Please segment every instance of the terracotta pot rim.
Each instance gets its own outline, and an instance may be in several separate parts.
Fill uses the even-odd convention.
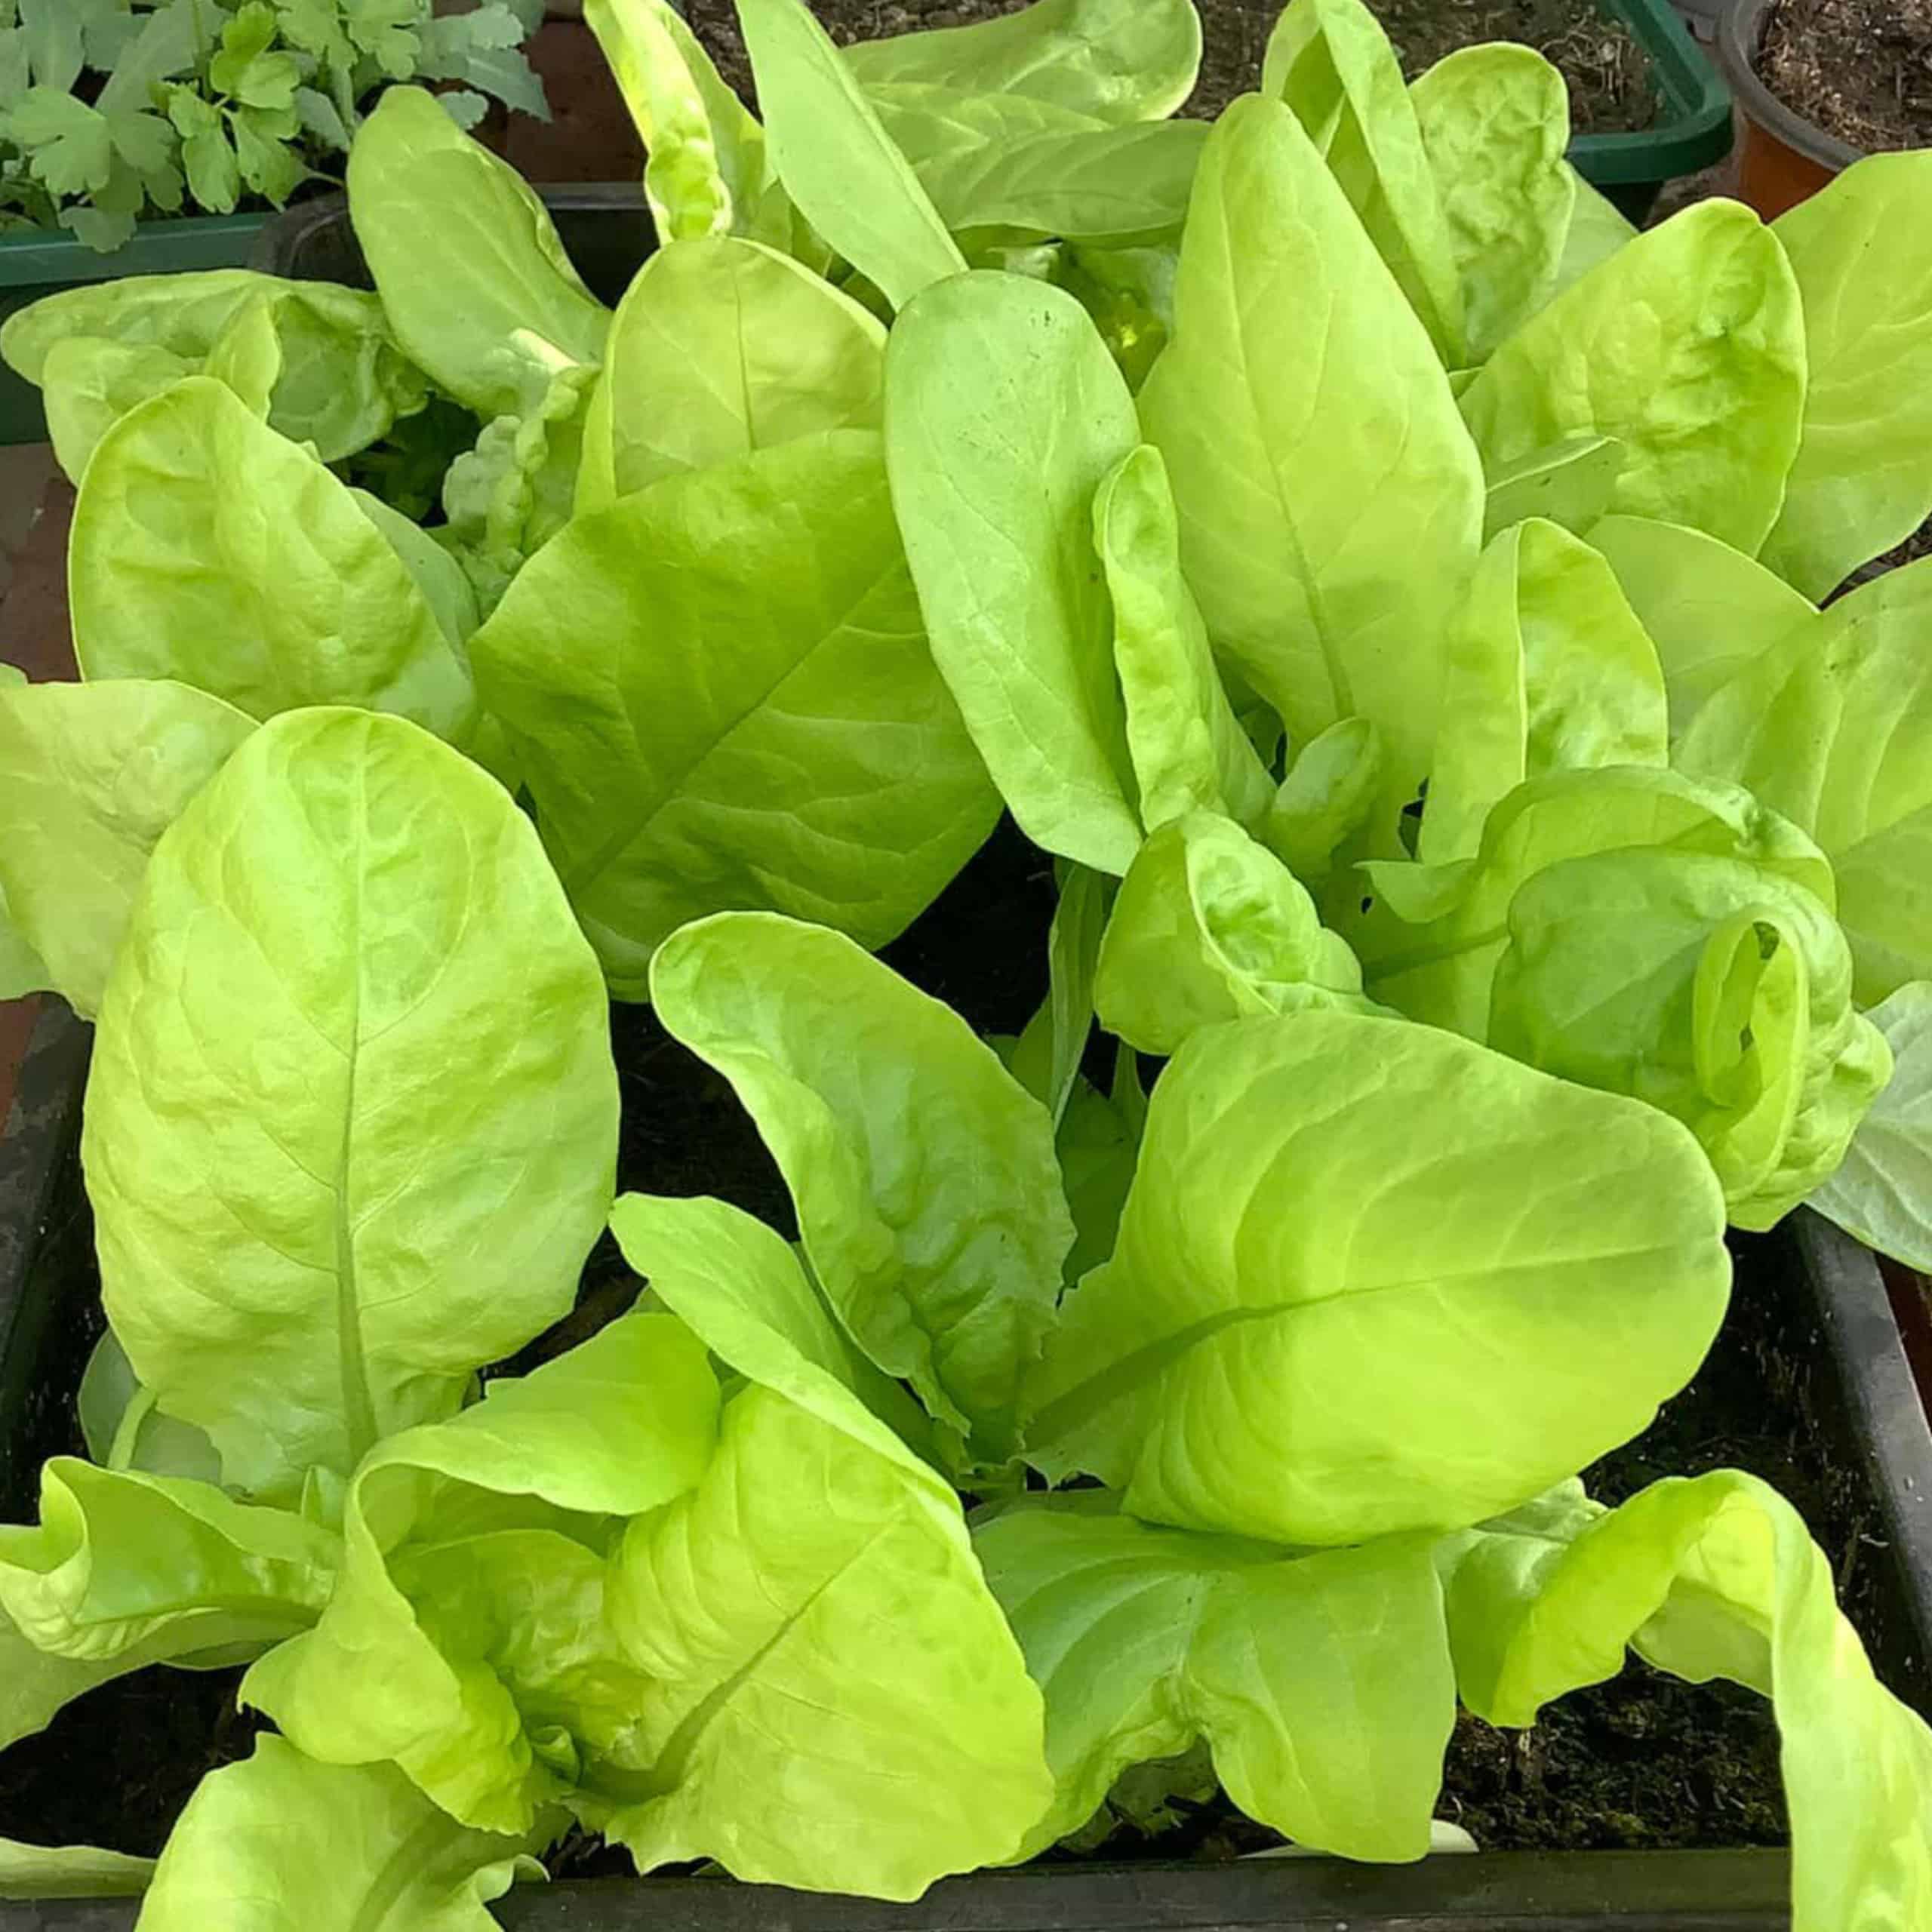
[[[1729,0],[1718,21],[1717,47],[1720,60],[1740,106],[1747,118],[1779,141],[1831,174],[1838,172],[1864,157],[1866,151],[1827,132],[1795,111],[1774,94],[1756,72],[1755,63],[1773,0]]]

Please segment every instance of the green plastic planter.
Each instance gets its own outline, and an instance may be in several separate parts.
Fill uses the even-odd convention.
[[[69,235],[49,231],[26,232],[0,237],[0,321],[39,299],[69,288],[128,276],[249,266],[262,235],[275,217],[264,213],[143,222],[129,243],[109,254],[97,252]],[[10,371],[0,368],[0,445],[44,441],[48,434],[38,391]]]
[[[1597,0],[1604,14],[1622,22],[1646,53],[1660,109],[1657,125],[1642,131],[1581,136],[1571,143],[1568,157],[1581,174],[1634,221],[1642,223],[1666,181],[1702,171],[1724,158],[1733,143],[1732,101],[1729,90],[1711,60],[1693,38],[1669,0]]]

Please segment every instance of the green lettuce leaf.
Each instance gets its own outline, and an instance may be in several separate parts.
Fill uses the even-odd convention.
[[[1460,398],[1463,412],[1491,469],[1570,437],[1601,434],[1623,442],[1626,457],[1612,503],[1617,511],[1685,524],[1754,554],[1775,522],[1798,440],[1805,386],[1805,349],[1798,290],[1781,248],[1748,208],[1718,199],[1687,208],[1617,253],[1554,300],[1500,346]]]
[[[398,713],[459,744],[477,728],[477,700],[469,673],[396,551],[346,488],[315,456],[269,429],[223,383],[202,376],[185,380],[124,417],[97,449],[75,512],[69,571],[76,655],[88,678],[177,678],[260,718],[302,706],[347,703]]]
[[[43,1847],[0,1838],[0,1900],[42,1901],[63,1898],[91,1899],[138,1896],[150,1883],[155,1868],[154,1860],[88,1846]]]
[[[867,86],[865,94],[885,134],[909,162],[940,220],[952,231],[998,230],[1007,240],[1056,237],[1118,247],[1153,242],[1178,232],[1186,214],[1192,183],[1209,131],[1201,122],[1154,120],[1118,126],[1019,94],[986,95],[928,82],[894,82]]]
[[[103,1331],[84,1371],[75,1403],[90,1460],[104,1468],[190,1479],[219,1486],[223,1478],[219,1457],[205,1432],[163,1414],[155,1405],[152,1393],[141,1385],[112,1329]]]
[[[291,1512],[245,1506],[205,1483],[100,1469],[72,1458],[56,1457],[42,1471],[40,1526],[0,1528],[0,1608],[17,1633],[43,1652],[88,1664],[122,1661],[126,1666],[217,1649],[260,1649],[309,1627],[328,1603],[340,1561],[341,1544],[334,1534]]]
[[[599,363],[611,317],[578,277],[539,198],[508,165],[462,132],[431,94],[413,88],[390,88],[358,133],[347,170],[353,226],[397,341],[438,387],[487,420],[525,414],[561,365]]]
[[[1402,1537],[1298,1558],[1266,1543],[1148,1526],[1115,1512],[1104,1492],[1039,1499],[996,1512],[975,1530],[975,1548],[1045,1697],[1048,1758],[1057,1786],[1054,1805],[1027,1841],[1037,1851],[1087,1821],[1124,1769],[1209,1742],[1217,1774],[1241,1811],[1300,1844],[1355,1859],[1407,1861],[1425,1854],[1456,1703],[1442,1601],[1426,1538]]]
[[[1793,1932],[1852,1932],[1859,1927],[1917,1924],[1932,1910],[1932,1821],[1923,1801],[1932,1772],[1932,1732],[1877,1681],[1852,1626],[1835,1608],[1830,1567],[1792,1506],[1754,1476],[1721,1470],[1694,1480],[1665,1479],[1607,1514],[1572,1500],[1546,1520],[1479,1529],[1445,1545],[1441,1554],[1460,1695],[1475,1714],[1496,1724],[1527,1727],[1552,1698],[1616,1675],[1629,1644],[1653,1663],[1694,1682],[1726,1677],[1770,1697],[1777,1716],[1792,1837]]]
[[[1614,203],[1566,164],[1574,177],[1575,200],[1552,295],[1559,295],[1635,239],[1638,231]]]
[[[1294,115],[1275,103],[1241,100],[1223,115],[1202,163],[1180,260],[1175,332],[1140,397],[1146,435],[1166,458],[1179,510],[1183,563],[1215,645],[1280,715],[1298,745],[1346,716],[1369,718],[1383,739],[1382,799],[1371,833],[1381,850],[1396,851],[1396,817],[1426,774],[1436,718],[1432,661],[1426,648],[1458,600],[1477,557],[1483,488],[1480,466],[1426,334],[1386,275],[1346,198]],[[1326,352],[1336,340],[1352,345],[1346,357]]]
[[[1111,1255],[1137,1162],[1147,1107],[1134,1050],[1117,1044],[1115,1074],[1110,1091],[1104,1093],[1084,1078],[1075,1080],[1055,1141],[1066,1195],[1075,1226],[1075,1241],[1063,1264],[1064,1280],[1071,1286]]]
[[[1681,737],[1710,694],[1790,633],[1816,623],[1816,608],[1770,571],[1717,539],[1680,525],[1621,515],[1605,517],[1589,528],[1589,541],[1609,562],[1624,593],[1655,646],[1666,682],[1672,739]]]
[[[1743,785],[1814,836],[1837,875],[1838,915],[1853,947],[1858,1002],[1873,1005],[1909,981],[1932,977],[1932,658],[1924,645],[1932,620],[1932,558],[1888,573],[1832,605],[1817,624],[1795,629],[1753,660],[1709,698],[1678,743],[1675,760],[1685,772]]]
[[[700,1479],[717,1438],[718,1391],[702,1345],[671,1316],[627,1315],[526,1377],[493,1380],[482,1401],[450,1421],[408,1430],[383,1441],[359,1468],[349,1488],[344,1530],[347,1558],[340,1586],[313,1630],[256,1663],[242,1690],[309,1756],[335,1764],[395,1761],[441,1809],[472,1829],[528,1832],[546,1805],[648,1767],[632,1735],[650,1688],[620,1652],[605,1620],[606,1549],[625,1519],[661,1508]]]
[[[1530,517],[1543,517],[1579,535],[1594,537],[1595,527],[1609,507],[1624,460],[1624,447],[1613,438],[1583,435],[1529,453],[1486,473],[1485,541]]]
[[[238,1487],[268,1497],[290,1496],[315,1465],[346,1475],[381,1436],[455,1411],[476,1367],[509,1353],[569,1309],[583,1259],[603,1225],[615,1165],[617,1099],[602,983],[528,823],[494,780],[408,724],[372,714],[328,710],[286,715],[252,735],[158,844],[102,1004],[83,1140],[106,1307],[136,1371],[166,1411],[208,1431]]]
[[[1284,863],[1227,818],[1203,811],[1169,821],[1149,838],[1123,884],[1102,943],[1094,989],[1103,1025],[1136,1048],[1153,1054],[1171,1055],[1198,1029],[1226,1020],[1334,1005],[1364,1011],[1359,966],[1344,940],[1322,927],[1312,899]]]
[[[862,42],[844,51],[844,62],[869,93],[883,86],[937,84],[971,95],[1034,101],[1115,125],[1159,120],[1176,112],[1193,90],[1201,58],[1202,35],[1199,17],[1190,0],[1037,0],[1015,12],[960,26],[923,30]]]
[[[851,429],[804,438],[723,467],[675,475],[571,525],[525,569],[470,647],[479,680],[519,753],[550,854],[619,998],[645,998],[651,954],[682,923],[726,908],[771,908],[833,924],[874,946],[892,939],[929,904],[987,835],[998,804],[930,653],[894,521],[878,437]]]
[[[66,476],[78,485],[101,438],[127,413],[196,370],[196,364],[155,345],[123,343],[106,337],[77,336],[58,341],[48,350],[42,364],[43,406],[57,460]]]
[[[958,1017],[838,935],[768,915],[724,915],[682,931],[661,949],[652,971],[652,998],[666,1030],[730,1078],[786,1176],[813,1273],[858,1343],[886,1374],[909,1379],[932,1415],[995,1464],[1016,1452],[1018,1390],[1050,1325],[1073,1231],[1061,1192],[1050,1115]]]
[[[1465,359],[1478,365],[1552,296],[1577,199],[1577,177],[1564,159],[1571,133],[1567,88],[1559,72],[1530,47],[1500,43],[1463,48],[1437,63],[1411,86],[1409,96],[1438,192],[1451,254],[1461,281]]]
[[[955,1498],[937,1479],[771,1389],[752,1386],[727,1405],[718,1454],[694,1491],[631,1525],[614,1563],[612,1626],[648,1682],[637,1716],[637,1748],[652,1760],[629,1801],[589,1814],[647,1869],[669,1861],[713,1857],[740,1879],[903,1900],[916,1899],[937,1877],[1012,1858],[1053,1795],[1042,1752],[1041,1700],[974,1555]],[[749,1792],[784,1793],[783,1802],[746,1804]]]
[[[577,497],[585,440],[598,377],[590,365],[571,365],[555,369],[523,413],[499,417],[485,427],[474,449],[454,459],[442,485],[448,543],[469,579],[480,605],[493,609],[526,561],[570,521]]]
[[[1095,1019],[1094,980],[1102,940],[1116,883],[1106,875],[1070,864],[1064,867],[1062,888],[1048,938],[1049,991],[1006,1060],[1014,1078],[1046,1106],[1057,1130],[1068,1104]]]
[[[792,201],[830,246],[879,289],[894,308],[903,307],[926,285],[964,271],[966,263],[903,155],[896,147],[832,42],[802,0],[737,0],[740,22],[757,82],[774,165]]]
[[[584,10],[648,152],[644,191],[661,243],[738,233],[786,246],[792,226],[792,208],[772,169],[763,129],[718,75],[709,55],[676,8],[665,0],[587,0]]]
[[[1368,992],[1412,1018],[1485,1038],[1495,968],[1508,940],[1508,909],[1520,888],[1540,871],[1565,860],[1635,848],[1715,855],[1740,860],[1803,888],[1830,911],[1838,900],[1830,864],[1807,833],[1741,788],[1646,765],[1557,771],[1522,784],[1491,811],[1475,857],[1434,865],[1374,861],[1364,868],[1375,910],[1358,925],[1343,927],[1361,959]]]
[[[1350,716],[1328,726],[1296,752],[1259,829],[1261,839],[1311,888],[1319,886],[1331,872],[1337,851],[1358,831],[1371,812],[1381,783],[1382,757],[1380,735],[1369,719]]]
[[[1315,1011],[1207,1028],[1185,1043],[1155,1090],[1139,1167],[1112,1258],[1072,1294],[1033,1386],[1028,1457],[1054,1478],[1081,1470],[1124,1491],[1124,1506],[1151,1520],[1297,1543],[1340,1544],[1417,1528],[1451,1528],[1516,1505],[1640,1432],[1700,1363],[1723,1315],[1730,1280],[1721,1191],[1693,1137],[1654,1108],[1561,1083],[1433,1028]],[[1429,1229],[1427,1260],[1418,1256],[1417,1228]]]
[[[525,1841],[466,1830],[436,1808],[393,1765],[345,1767],[318,1764],[278,1738],[261,1736],[251,1758],[208,1775],[188,1802],[157,1866],[139,1918],[140,1932],[203,1932],[213,1924],[238,1932],[356,1932],[371,1927],[408,1927],[411,1932],[493,1932],[497,1922],[485,1906],[533,1871]]]
[[[888,352],[886,433],[893,500],[937,661],[989,771],[1023,830],[1047,849],[1116,876],[1125,871],[1141,837],[1121,697],[1114,668],[1111,609],[1092,545],[1094,493],[1140,440],[1131,395],[1079,303],[1062,291],[1017,276],[980,272],[934,289],[910,306],[894,330]]]
[[[1262,89],[1265,97],[1281,100],[1294,113],[1334,174],[1370,239],[1422,322],[1446,367],[1459,368],[1469,361],[1460,263],[1415,103],[1405,85],[1397,56],[1374,14],[1359,0],[1290,0],[1274,29],[1266,51]]]
[[[1860,565],[1906,539],[1932,512],[1932,155],[1922,152],[1869,155],[1780,217],[1772,230],[1788,255],[1802,300],[1808,374],[1802,434],[1779,518],[1764,547],[1764,561],[1808,598],[1824,598]]]
[[[753,242],[722,237],[672,242],[648,260],[617,312],[588,441],[607,438],[608,448],[587,454],[575,507],[580,514],[682,471],[714,467],[799,438],[834,429],[881,428],[885,329],[867,310],[796,261]]]
[[[1537,518],[1507,529],[1489,545],[1444,638],[1441,728],[1417,848],[1418,859],[1433,864],[1474,856],[1491,808],[1522,782],[1558,769],[1665,764],[1668,752],[1666,693],[1657,652],[1601,556],[1555,523]]]
[[[932,1449],[931,1423],[903,1386],[875,1366],[845,1333],[790,1244],[761,1222],[726,1203],[709,1198],[674,1198],[629,1194],[618,1198],[610,1225],[627,1263],[647,1281],[655,1298],[683,1320],[721,1361],[755,1383],[773,1388],[888,1455],[900,1455],[899,1443],[924,1458]],[[860,1411],[844,1399],[848,1394],[858,1398]]]
[[[1885,1038],[1894,1058],[1894,1075],[1859,1127],[1841,1167],[1809,1199],[1811,1205],[1866,1244],[1923,1273],[1932,1273],[1932,983],[1914,980],[1899,987],[1866,1017]]]
[[[14,930],[44,964],[44,984],[60,991],[84,1017],[96,1013],[155,843],[255,727],[253,720],[218,698],[180,684],[127,678],[102,683],[0,685],[0,893]]]
[[[1274,801],[1275,781],[1238,721],[1214,663],[1204,623],[1180,568],[1178,522],[1164,464],[1158,450],[1143,444],[1105,478],[1094,500],[1094,538],[1114,611],[1114,659],[1124,700],[1127,741],[1136,780],[1141,820],[1149,832],[1193,810],[1218,812],[1252,826],[1265,816]]]
[[[380,299],[367,292],[321,282],[295,281],[241,269],[118,278],[63,291],[15,312],[0,329],[0,355],[17,373],[42,387],[62,468],[78,484],[94,445],[123,414],[184,375],[202,372],[252,310],[265,316],[276,353],[267,401],[269,425],[292,441],[313,442],[323,462],[336,463],[375,442],[427,402],[426,381],[396,346]]]
[[[1732,1223],[1749,1229],[1769,1228],[1832,1172],[1891,1068],[1881,1034],[1853,1009],[1850,952],[1829,911],[1808,891],[1761,868],[1711,854],[1634,850],[1564,860],[1534,875],[1509,907],[1509,944],[1495,971],[1489,1038],[1497,1048],[1569,1080],[1645,1100],[1681,1120],[1697,1135],[1724,1186]]]

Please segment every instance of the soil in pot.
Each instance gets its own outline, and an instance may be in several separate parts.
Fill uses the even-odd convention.
[[[1724,1686],[1693,1689],[1637,1668],[1617,1681],[1563,1701],[1531,1733],[1502,1733],[1465,1718],[1452,1743],[1441,1815],[1463,1823],[1486,1848],[1662,1848],[1777,1844],[1786,1836],[1775,1731],[1767,1705]],[[234,1706],[238,1672],[194,1675],[153,1670],[104,1687],[69,1708],[48,1732],[0,1754],[0,1835],[40,1842],[89,1841],[133,1852],[155,1852],[202,1774],[248,1752],[255,1723]],[[1646,1438],[1591,1472],[1592,1490],[1614,1502],[1658,1475],[1736,1465],[1764,1475],[1792,1498],[1832,1558],[1855,1618],[1875,1567],[1865,1555],[1872,1503],[1820,1447],[1801,1401],[1803,1346],[1782,1332],[1775,1296],[1754,1293],[1749,1258],[1725,1335],[1696,1382]],[[775,1168],[728,1089],[637,1007],[617,1008],[613,1028],[625,1100],[620,1183],[667,1193],[716,1193],[791,1232],[789,1205]],[[1054,903],[1051,865],[1008,823],[887,958],[900,971],[960,1008],[982,1032],[1017,1032],[1045,991],[1044,937]],[[89,1220],[75,1186],[48,1230],[45,1265],[64,1287],[60,1334],[47,1361],[35,1456],[78,1450],[71,1394],[100,1321]],[[1275,1841],[1219,1798],[1183,1780],[1146,1829],[1130,1821],[1087,1835],[1082,1854],[1106,1858],[1230,1857]],[[555,1353],[628,1307],[638,1288],[608,1241],[590,1258],[578,1310],[509,1367],[525,1367]],[[564,1866],[577,1876],[624,1872],[626,1857],[584,1838],[565,1847]],[[17,1494],[7,1502],[14,1521],[32,1501]]]
[[[1932,6],[1925,0],[1777,0],[1767,17],[1755,65],[1761,79],[1784,105],[1837,139],[1866,152],[1932,146]]]
[[[1491,40],[1517,40],[1537,48],[1563,72],[1569,85],[1577,132],[1641,131],[1655,124],[1660,106],[1648,84],[1646,56],[1626,28],[1586,0],[1367,0],[1390,35],[1411,78],[1457,48]],[[1205,45],[1199,86],[1183,112],[1204,118],[1217,115],[1233,97],[1258,87],[1266,42],[1281,11],[1281,0],[1195,0],[1203,21]],[[814,14],[841,42],[966,23],[1014,11],[1025,0],[810,0]],[[749,98],[751,78],[731,0],[685,0],[685,13],[731,84]]]

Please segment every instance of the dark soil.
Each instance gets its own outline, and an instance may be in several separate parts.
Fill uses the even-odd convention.
[[[1926,0],[1777,0],[1767,21],[1757,62],[1759,75],[1777,98],[1806,119],[1844,142],[1867,152],[1932,146],[1932,5]]]
[[[1479,42],[1514,39],[1534,46],[1561,70],[1570,85],[1574,126],[1578,133],[1641,131],[1654,125],[1660,108],[1647,82],[1646,57],[1629,31],[1587,0],[1370,0],[1412,78],[1450,51]],[[1281,0],[1195,0],[1203,21],[1205,45],[1199,85],[1183,112],[1199,118],[1214,118],[1234,97],[1258,87],[1266,43],[1281,11]],[[813,11],[841,43],[966,23],[1015,11],[1025,0],[811,0]],[[732,0],[685,0],[685,14],[728,80],[749,100],[754,93]]]

